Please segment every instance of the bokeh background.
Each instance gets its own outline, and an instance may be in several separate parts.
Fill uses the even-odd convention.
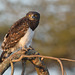
[[[27,12],[32,11],[36,11],[40,13],[41,17],[39,27],[36,29],[35,34],[33,40],[33,45],[32,43],[33,49],[34,47],[36,51],[37,51],[42,55],[52,56],[57,57],[62,57],[66,58],[75,59],[75,0],[0,0],[0,46],[3,39],[4,35],[7,33],[12,24],[18,20],[19,19],[25,16]],[[46,65],[47,65],[48,68],[51,75],[61,75],[61,73],[60,69],[59,64],[54,61],[50,60],[46,60],[48,59],[44,60]],[[67,74],[68,75],[75,75],[75,63],[69,62],[63,62],[63,64],[66,70]],[[25,75],[37,75],[33,65],[28,62],[27,63]],[[13,66],[15,66],[15,71],[14,75],[20,75],[21,73],[21,62],[20,62]],[[11,68],[10,68],[3,74],[6,75],[10,75],[11,72],[10,71]],[[1,48],[0,50],[0,54],[2,52]]]

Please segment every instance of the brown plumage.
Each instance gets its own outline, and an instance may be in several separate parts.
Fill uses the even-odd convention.
[[[8,50],[10,48],[14,47],[16,44],[21,38],[22,37],[24,36],[26,32],[29,27],[26,20],[26,17],[25,17],[21,19],[11,26],[11,27],[7,34],[5,35],[4,40],[1,47],[2,47],[3,50]]]
[[[1,47],[2,47],[3,52],[1,56],[2,57],[6,57],[10,56],[6,54],[8,53],[8,54],[12,52],[12,48],[16,49],[18,47],[19,49],[19,46],[16,46],[18,42],[19,44],[19,42],[21,39],[21,38],[25,36],[29,28],[33,31],[32,32],[35,30],[39,23],[40,18],[40,14],[37,12],[31,11],[27,13],[25,17],[22,18],[12,25],[10,29],[6,35],[5,34],[4,40]],[[31,36],[31,33],[30,34]],[[29,38],[29,37],[28,36],[28,38]],[[32,38],[31,39],[32,41]],[[15,48],[14,47],[16,47],[16,48]]]

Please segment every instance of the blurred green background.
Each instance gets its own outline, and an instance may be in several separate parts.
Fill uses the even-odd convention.
[[[25,16],[27,12],[32,11],[36,11],[40,13],[41,17],[39,27],[36,29],[35,34],[33,40],[33,42],[32,47],[42,55],[53,56],[58,57],[62,57],[66,58],[75,59],[75,0],[0,0],[0,40],[2,43],[4,35],[7,33],[12,24],[18,20],[19,19]],[[75,63],[68,62],[64,62],[65,67],[69,69],[71,69],[75,68]],[[54,61],[47,60],[45,61],[50,67],[53,62]],[[75,71],[74,69],[74,74],[71,73],[71,75],[75,75]]]

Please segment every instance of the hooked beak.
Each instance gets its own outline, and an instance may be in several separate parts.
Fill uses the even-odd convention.
[[[37,17],[33,16],[31,17],[34,19]]]

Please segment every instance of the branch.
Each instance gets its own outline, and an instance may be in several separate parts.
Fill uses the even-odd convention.
[[[64,75],[64,71],[62,63],[59,58],[52,57],[39,55],[29,55],[31,56],[27,55],[22,55],[19,59],[15,60],[12,60],[12,62],[18,62],[22,60],[22,59],[28,57],[26,58],[37,57],[45,58],[52,59],[58,61],[58,63],[59,63],[61,67],[62,75]]]
[[[0,75],[1,75],[7,70],[10,65],[10,63],[11,59],[15,59],[20,58],[20,56],[24,53],[20,51],[19,51],[13,54],[2,62],[0,65]]]
[[[60,60],[65,61],[75,62],[75,60],[63,58],[60,58]]]
[[[14,62],[10,61],[11,67],[12,68],[11,71],[11,75],[13,75],[14,71],[14,68],[13,63]]]
[[[33,50],[29,49],[27,51],[25,50],[21,50],[13,54],[3,61],[0,65],[0,75],[1,75],[7,70],[10,65],[10,61],[13,60],[11,61],[19,59],[22,55],[36,55],[34,54],[38,55],[39,53],[32,49]],[[28,60],[34,64],[32,65],[34,65],[36,70],[38,74],[39,75],[49,75],[48,69],[47,68],[44,64],[44,63],[39,56],[39,58],[35,57],[37,58],[32,57],[34,58],[30,57],[32,58],[28,58],[24,57],[23,60]],[[13,73],[13,68],[12,71]]]
[[[28,49],[27,51],[25,50],[21,50],[13,54],[3,61],[0,65],[0,75],[2,75],[10,65],[10,61],[11,63],[12,72],[11,75],[13,75],[14,70],[13,67],[13,62],[15,62],[15,63],[22,60],[28,60],[34,65],[36,70],[38,74],[39,75],[49,75],[49,74],[48,70],[43,61],[43,57],[44,58],[55,60],[59,63],[61,68],[62,74],[63,75],[64,75],[64,71],[63,66],[61,60],[66,61],[68,61],[75,62],[75,60],[68,59],[62,58],[58,58],[46,56],[38,55],[40,54],[33,49]]]
[[[58,61],[58,62],[60,65],[62,73],[62,75],[64,75],[64,71],[65,71],[63,68],[63,66],[61,60],[68,61],[75,62],[75,60],[63,58],[58,58],[46,56],[38,55],[29,55],[31,56],[27,55],[22,55],[19,59],[15,60],[12,60],[12,62],[18,62],[22,60],[22,59],[27,57],[28,58],[34,57],[38,57],[50,59]],[[66,75],[66,71],[65,74]]]

